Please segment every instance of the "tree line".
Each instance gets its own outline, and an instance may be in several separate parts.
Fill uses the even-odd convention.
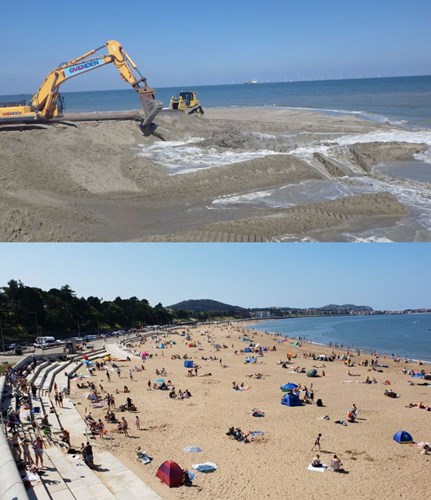
[[[105,301],[99,297],[91,296],[87,298],[78,297],[73,289],[67,284],[58,289],[53,287],[48,292],[36,287],[25,286],[21,281],[10,280],[5,287],[0,288],[0,318],[3,334],[6,339],[33,338],[39,335],[55,335],[59,338],[79,335],[101,333],[108,330],[138,328],[148,325],[163,325],[171,323],[182,317],[185,320],[189,319],[187,314],[182,311],[169,311],[160,303],[152,307],[146,299],[140,299],[133,297],[125,299],[118,297],[111,301]]]

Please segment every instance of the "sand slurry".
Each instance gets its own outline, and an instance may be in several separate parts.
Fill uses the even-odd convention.
[[[267,228],[267,218],[275,213],[258,203],[218,207],[212,203],[219,198],[277,188],[301,182],[323,179],[334,183],[346,178],[373,177],[372,166],[384,160],[407,159],[426,148],[425,144],[406,142],[379,142],[372,139],[372,132],[389,132],[394,128],[386,124],[375,124],[345,116],[327,116],[307,111],[257,108],[239,109],[208,109],[203,119],[173,112],[162,112],[157,118],[159,137],[144,137],[135,122],[87,122],[75,127],[61,125],[44,130],[0,131],[0,208],[3,214],[0,226],[0,241],[48,241],[215,240],[262,241],[268,238],[282,240],[286,233],[298,240],[312,235],[316,228],[323,232],[317,238],[325,240],[325,231],[330,229],[331,237],[358,224],[371,228],[380,223],[382,216],[391,218],[392,223],[406,216],[408,209],[396,198],[368,197],[368,209],[364,211],[365,197],[358,202],[353,195],[333,200],[324,208],[320,202],[299,205],[293,217],[280,208],[279,217],[287,219],[283,225]],[[337,146],[337,138],[371,133],[369,142]],[[230,232],[235,220],[235,233]]]
[[[117,433],[115,424],[106,424],[114,441],[97,439],[94,446],[110,449],[164,499],[180,499],[319,498],[324,499],[345,498],[346,494],[355,498],[427,498],[430,456],[422,455],[417,444],[400,445],[393,440],[394,433],[402,429],[409,431],[417,442],[430,440],[429,428],[431,412],[405,407],[410,403],[431,404],[430,388],[420,384],[409,385],[414,379],[401,373],[403,367],[421,369],[416,363],[396,363],[381,356],[379,364],[389,366],[373,370],[359,364],[366,359],[371,360],[371,354],[352,355],[354,366],[347,367],[342,360],[316,361],[303,353],[330,353],[332,349],[308,344],[296,347],[289,342],[279,343],[276,337],[260,332],[253,333],[237,324],[204,326],[188,330],[191,340],[174,334],[162,339],[167,348],[159,350],[151,340],[141,345],[136,341],[131,348],[137,352],[146,351],[153,356],[144,362],[135,357],[117,362],[121,367],[121,379],[113,369],[110,383],[102,371],[96,371],[91,380],[106,391],[114,394],[117,408],[130,395],[139,413],[115,411],[119,418],[125,416],[129,424],[130,437]],[[220,469],[210,474],[198,473],[193,487],[170,489],[155,477],[159,465],[166,460],[175,460],[184,468],[191,469],[191,465],[208,461],[216,463]],[[292,382],[314,390],[314,401],[321,399],[324,405],[309,404],[299,407],[281,406],[281,384]],[[328,465],[334,452],[340,457],[348,474],[338,474],[327,470],[323,474],[306,470],[314,454],[311,450],[317,433],[322,433],[322,462]],[[188,389],[193,396],[188,399],[170,399],[166,391],[147,389],[147,382],[161,378],[155,371],[163,368],[168,372],[162,379],[172,382],[177,391]],[[107,409],[92,409],[83,389],[77,389],[75,380],[72,384],[72,397],[81,413],[91,411],[94,418],[102,418]],[[247,354],[241,352],[250,343],[242,340],[243,335],[269,349],[254,365],[245,363]],[[247,444],[235,441],[225,434],[230,426],[240,427],[244,431],[263,431],[263,435]],[[139,446],[154,458],[150,464],[144,465],[135,460],[135,449]],[[359,410],[357,422],[340,425],[337,420],[347,420],[347,412],[354,402]],[[190,376],[184,365],[184,354],[191,358],[199,367],[197,376]],[[315,378],[294,371],[295,367],[310,369],[315,367],[319,376]],[[204,452],[196,454],[183,452],[183,447],[197,444]],[[384,393],[389,387],[398,393],[400,398],[387,398]],[[251,412],[256,407],[266,413],[263,418],[252,417]],[[289,352],[296,356],[284,369],[278,361],[286,361]],[[232,390],[232,382],[250,387],[247,391]],[[133,372],[133,381],[129,377],[129,370],[143,365],[145,370]],[[141,430],[135,430],[134,421],[136,414],[141,420]],[[377,383],[365,384],[366,376],[377,379]],[[123,394],[125,384],[130,390],[130,394]],[[261,373],[263,378],[254,378],[255,373]],[[336,355],[344,353],[335,348]],[[74,437],[72,442],[82,438]]]

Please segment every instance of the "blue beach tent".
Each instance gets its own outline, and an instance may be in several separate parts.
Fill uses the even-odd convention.
[[[185,360],[184,363],[184,367],[188,368],[192,368],[194,367],[194,363],[193,360]]]
[[[281,404],[283,405],[290,406],[302,406],[302,402],[301,401],[297,395],[290,393],[286,393],[281,400]]]
[[[244,350],[244,352],[249,353],[253,352],[252,351],[252,350],[250,347],[246,347]]]
[[[406,431],[401,430],[401,431],[396,432],[393,437],[393,439],[397,442],[401,444],[405,444],[412,443],[414,442],[412,436]]]

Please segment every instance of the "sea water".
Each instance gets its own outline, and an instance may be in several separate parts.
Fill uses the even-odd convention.
[[[170,97],[182,90],[196,90],[204,108],[209,107],[249,107],[257,106],[314,109],[329,113],[345,113],[354,114],[365,119],[382,122],[391,122],[415,128],[431,128],[431,76],[404,77],[294,82],[199,86],[186,88],[174,87],[156,89],[157,97],[168,108]],[[140,106],[134,89],[80,92],[68,92],[66,83],[61,90],[65,98],[66,112],[115,111],[129,109],[135,109]],[[0,101],[18,99],[23,96],[0,96]]]
[[[335,344],[341,346],[360,349],[365,349],[369,352],[374,351],[390,356],[394,354],[403,357],[431,362],[431,314],[387,314],[389,315],[318,317],[292,318],[276,320],[260,321],[250,328],[293,338],[304,337],[308,341],[324,345]]]

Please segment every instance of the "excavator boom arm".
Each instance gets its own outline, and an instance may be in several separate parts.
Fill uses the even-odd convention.
[[[102,46],[97,49],[93,49],[78,57],[62,64],[57,68],[48,74],[38,91],[31,99],[31,106],[39,118],[44,119],[48,119],[61,114],[57,106],[57,101],[59,94],[59,88],[66,80],[109,64],[113,63],[119,72],[121,78],[132,86],[138,93],[140,97],[145,116],[143,125],[148,125],[161,109],[162,104],[154,98],[154,90],[148,87],[145,79],[140,73],[135,64],[122,47],[120,43],[114,40],[109,40]],[[108,54],[95,58],[89,59],[93,54],[106,47]],[[139,75],[139,79],[135,75],[135,71]]]

